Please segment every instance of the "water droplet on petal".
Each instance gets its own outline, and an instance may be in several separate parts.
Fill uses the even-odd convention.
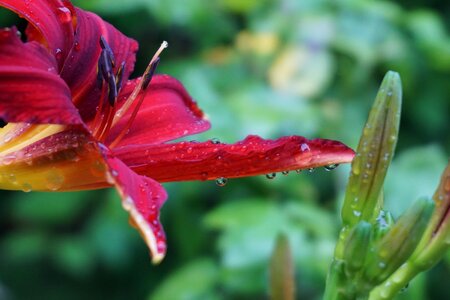
[[[276,173],[268,173],[270,174],[266,174],[266,178],[269,179],[274,179],[276,177]]]
[[[228,178],[220,177],[216,179],[216,185],[222,187],[226,185],[228,180],[226,179]]]
[[[58,10],[58,16],[61,22],[66,23],[71,21],[72,19],[72,15],[70,9],[66,7],[59,7]]]
[[[310,148],[308,144],[304,143],[303,142],[300,146],[301,151],[310,151]]]
[[[59,48],[58,47],[55,51],[55,56],[57,59],[61,59],[62,55],[62,50]]]
[[[287,175],[289,174],[289,171],[282,171],[281,173],[286,176]]]
[[[51,171],[47,174],[46,178],[47,184],[46,184],[48,189],[54,191],[59,190],[61,187],[64,181],[64,177],[57,172],[55,171]]]
[[[22,191],[24,192],[28,192],[32,191],[32,185],[28,183],[24,183],[22,186]]]

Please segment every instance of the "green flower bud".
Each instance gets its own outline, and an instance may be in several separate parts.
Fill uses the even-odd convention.
[[[342,211],[342,218],[345,225],[355,225],[360,220],[364,220],[370,222],[374,220],[378,215],[382,200],[381,192],[383,183],[396,146],[399,127],[402,94],[401,81],[398,73],[389,71],[384,78],[377,95],[373,106],[359,142],[355,158],[353,159],[351,172]]]
[[[450,161],[442,175],[440,183],[433,197],[436,207],[425,234],[417,249],[410,259],[421,268],[425,270],[432,267],[436,263],[438,262],[450,247]]]
[[[357,272],[361,270],[364,264],[365,259],[370,243],[371,237],[372,225],[365,221],[361,221],[355,226],[348,236],[346,242],[344,255],[345,267],[345,272],[348,277],[353,277]]]
[[[366,281],[372,284],[378,284],[384,280],[402,265],[408,259],[415,249],[421,239],[433,212],[434,206],[434,202],[426,198],[421,198],[401,216],[397,223],[371,248],[366,261],[365,270],[363,276]]]

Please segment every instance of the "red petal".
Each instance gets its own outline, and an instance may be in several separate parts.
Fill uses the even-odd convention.
[[[159,262],[164,258],[166,251],[166,238],[162,226],[159,221],[159,214],[161,206],[167,198],[167,193],[161,185],[152,179],[137,174],[131,170],[122,162],[118,159],[113,157],[108,157],[107,162],[109,166],[112,177],[123,199],[123,206],[130,214],[130,219],[140,232],[149,247],[152,254],[152,260],[155,264]]]
[[[113,153],[137,173],[151,177],[160,182],[188,180],[209,180],[221,177],[230,178],[309,168],[351,162],[355,152],[340,142],[322,139],[309,140],[303,137],[297,136],[283,137],[276,140],[264,140],[257,136],[250,136],[235,144],[219,144],[211,142],[198,143],[194,142],[183,142],[172,144],[129,146],[114,149]]]
[[[81,115],[85,121],[92,119],[96,112],[94,108],[97,106],[101,92],[96,88],[97,74],[97,65],[101,49],[99,42],[102,35],[113,51],[116,62],[115,73],[122,62],[125,62],[124,79],[127,79],[134,67],[135,58],[135,54],[138,48],[137,42],[125,36],[112,26],[93,13],[87,12],[77,8],[76,13],[77,26],[74,47],[70,52],[64,64],[61,74],[62,78],[66,81],[72,92],[73,101],[80,111]]]
[[[133,122],[128,134],[119,142],[118,147],[122,145],[145,144],[156,144],[168,141],[188,135],[194,134],[210,129],[210,123],[206,120],[204,115],[195,102],[190,96],[179,81],[166,75],[158,75],[153,78],[146,92],[145,98],[142,105],[139,109],[136,119]],[[134,103],[127,112],[113,129],[106,142],[112,142],[117,135],[122,131],[134,109],[135,105]],[[121,101],[128,97],[134,88],[137,81],[133,81],[127,83],[120,97]]]
[[[63,63],[73,44],[73,33],[72,14],[75,10],[69,1],[53,0],[42,0],[38,1],[20,0],[0,0],[0,6],[3,6],[14,11],[24,18],[28,20],[33,27],[27,27],[27,34],[28,40],[38,41],[46,45],[53,54],[56,54],[59,66]]]
[[[80,116],[71,101],[70,91],[65,83],[57,74],[57,67],[55,59],[39,44],[35,42],[25,43],[21,42],[15,29],[2,29],[0,33],[0,117],[10,122],[48,123],[71,124],[82,123]]]

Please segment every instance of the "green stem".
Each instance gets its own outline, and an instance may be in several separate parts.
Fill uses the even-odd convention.
[[[397,295],[416,275],[422,271],[422,268],[419,268],[414,264],[410,262],[407,262],[398,269],[386,280],[381,284],[372,290],[370,294],[369,300],[382,300],[391,299]]]

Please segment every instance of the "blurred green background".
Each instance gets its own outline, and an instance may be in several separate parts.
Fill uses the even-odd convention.
[[[450,5],[449,1],[279,0],[79,0],[73,4],[95,12],[140,43],[134,77],[139,76],[163,39],[170,43],[163,55],[158,71],[179,78],[210,118],[214,128],[195,139],[217,138],[224,142],[234,142],[252,133],[271,138],[290,134],[337,139],[355,148],[382,76],[390,69],[400,73],[403,81],[404,100],[398,149],[385,186],[387,206],[396,217],[419,196],[432,195],[450,154]],[[0,191],[0,299],[266,299],[269,260],[277,234],[283,231],[289,238],[294,258],[298,299],[320,299],[339,227],[339,209],[350,166],[341,166],[330,173],[321,169],[311,173],[291,174],[268,181],[264,176],[230,180],[225,187],[217,187],[214,182],[188,182],[165,184],[170,196],[162,211],[162,220],[168,236],[168,255],[158,267],[151,265],[147,249],[137,232],[128,225],[127,217],[114,190],[68,193],[29,193]],[[398,299],[449,299],[450,257],[450,252],[445,259],[431,271],[417,278]],[[0,10],[1,26],[11,26],[16,20],[4,10]]]

